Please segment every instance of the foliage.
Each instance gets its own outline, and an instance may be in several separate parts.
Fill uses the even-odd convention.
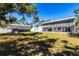
[[[79,14],[79,8],[78,8],[74,10],[75,15],[76,14]]]
[[[0,3],[0,12],[1,10],[0,15],[4,15],[8,13],[8,12],[12,12],[16,10],[16,4],[12,3]]]
[[[74,11],[76,19],[75,21],[76,31],[79,32],[79,8],[75,9]]]
[[[3,28],[7,26],[7,23],[6,25],[4,21],[0,21],[0,27],[4,27]]]
[[[44,20],[39,21],[40,24],[42,24],[42,23],[47,21]]]
[[[31,16],[34,11],[34,7],[33,4],[29,3],[21,3],[17,4],[19,8],[18,11],[20,14],[25,14],[29,16]]]
[[[24,15],[27,15],[27,16],[31,17],[31,15],[34,15],[35,12],[37,12],[37,10],[35,4],[32,4],[32,3],[0,3],[0,21],[4,21],[6,25],[6,21],[8,23],[9,22],[8,20],[7,21],[5,15],[9,13],[15,12],[21,15],[24,16]],[[34,17],[37,18],[37,16]],[[12,21],[13,22],[14,20]],[[12,19],[12,18],[11,19]],[[23,21],[24,21],[24,20]],[[11,21],[10,22],[11,22]]]
[[[11,23],[15,23],[17,19],[13,16],[6,16],[6,20],[4,21],[8,24]]]
[[[74,10],[75,16],[77,19],[77,21],[76,26],[78,24],[79,20],[79,8],[78,8]]]
[[[22,18],[18,21],[23,24],[27,21],[26,20],[25,17]]]

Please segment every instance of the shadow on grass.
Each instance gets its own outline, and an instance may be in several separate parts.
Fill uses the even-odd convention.
[[[54,39],[40,40],[29,40],[29,42],[28,43],[24,43],[26,42],[28,38],[26,38],[26,39],[22,41],[21,39],[21,41],[17,40],[7,42],[1,43],[0,44],[0,56],[32,56],[37,55],[44,56],[48,56],[46,55],[50,56],[54,55],[55,56],[79,56],[79,46],[77,46],[74,48],[73,48],[69,46],[67,46],[68,42],[64,40],[61,42],[65,43],[65,47],[64,45],[65,50],[64,51],[60,53],[52,54],[51,53],[49,50],[49,48],[52,48],[53,49],[55,42],[59,39]],[[68,49],[68,50],[67,51],[67,49]]]
[[[0,56],[6,56],[13,55],[17,55],[14,53],[17,53],[17,47],[16,46],[17,42],[16,41],[12,41],[12,42],[0,43]]]
[[[70,38],[71,37],[75,37],[79,38],[79,34],[75,34],[69,33]]]
[[[36,55],[36,54],[44,56],[48,56],[47,55],[51,56],[51,52],[49,52],[48,48],[50,48],[54,46],[50,43],[53,43],[53,45],[56,41],[56,39],[47,39],[49,40],[37,41],[33,42],[29,42],[29,45],[33,45],[34,46],[33,49],[34,49],[31,53],[32,55],[32,53]],[[31,46],[31,48],[32,48],[32,47]]]
[[[64,48],[69,50],[65,50],[60,54],[63,54],[63,56],[79,56],[79,46],[77,46],[74,48],[67,46]]]
[[[29,36],[32,36],[40,34],[41,34],[43,33],[36,32],[33,32],[29,33],[4,33],[0,34],[0,36],[12,35],[20,35],[27,36],[25,35]]]
[[[0,56],[11,56],[9,55],[14,56],[28,56],[41,55],[42,56],[51,55],[51,54],[48,49],[49,48],[54,47],[50,44],[53,43],[53,44],[57,41],[54,39],[47,39],[49,40],[36,41],[38,40],[30,42],[26,44],[24,43],[22,43],[18,44],[18,41],[14,41],[2,43],[0,43]]]
[[[65,50],[61,53],[54,54],[54,55],[59,56],[79,56],[79,46],[73,47],[67,46],[68,42],[69,41],[63,40],[61,41],[66,44],[64,46]]]

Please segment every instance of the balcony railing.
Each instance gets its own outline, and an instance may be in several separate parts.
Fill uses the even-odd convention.
[[[43,27],[67,27],[75,25],[74,24],[74,22],[70,22],[72,23],[65,23],[57,24],[47,25],[43,25]]]

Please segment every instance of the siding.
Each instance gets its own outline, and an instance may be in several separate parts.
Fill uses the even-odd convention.
[[[11,29],[5,28],[0,28],[0,33],[8,33],[12,31]]]

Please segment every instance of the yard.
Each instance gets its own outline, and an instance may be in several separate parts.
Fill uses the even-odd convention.
[[[71,34],[65,33],[51,32],[44,32],[38,33],[34,32],[36,33],[30,32],[20,32],[22,33],[12,34],[10,33],[0,34],[0,55],[7,56],[7,55],[10,56],[8,55],[15,56],[48,56],[46,55],[53,56],[66,56],[66,55],[70,56],[74,55],[72,56],[79,56],[79,36],[69,35]]]

